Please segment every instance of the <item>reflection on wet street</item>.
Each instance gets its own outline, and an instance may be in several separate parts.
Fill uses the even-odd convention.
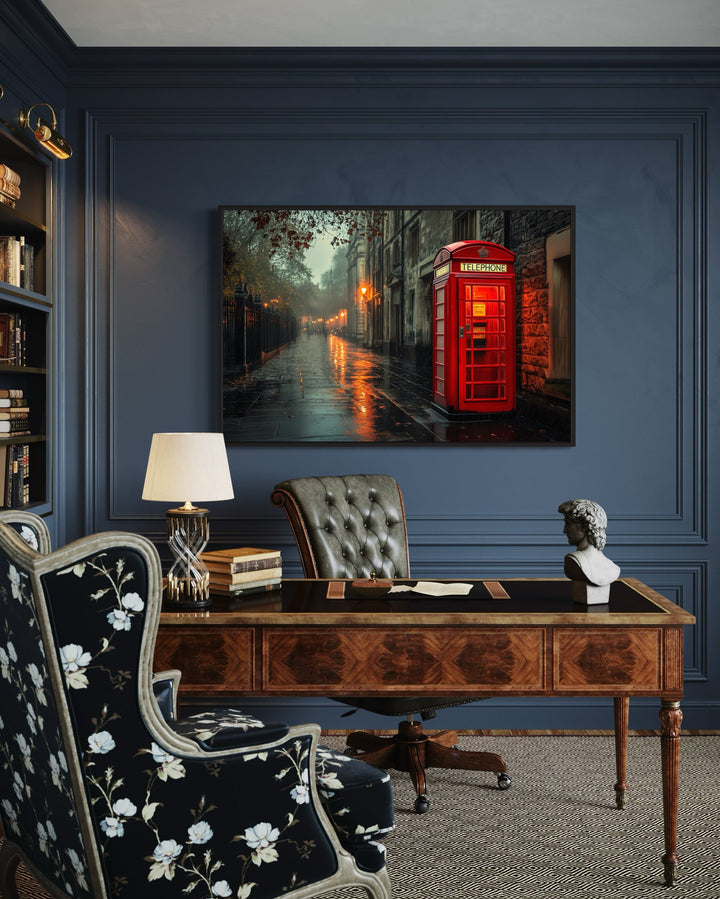
[[[229,443],[258,442],[463,442],[467,441],[508,442],[541,438],[534,429],[531,436],[521,430],[511,416],[487,416],[485,420],[459,423],[448,420],[441,411],[432,406],[431,371],[417,369],[413,364],[357,346],[336,335],[303,334],[276,356],[248,374],[226,370],[224,380],[224,433]]]

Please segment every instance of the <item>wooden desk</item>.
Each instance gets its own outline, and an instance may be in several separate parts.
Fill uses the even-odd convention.
[[[328,598],[329,587],[337,581],[284,580],[281,590],[256,598],[237,600],[219,598],[204,612],[162,612],[155,655],[155,669],[181,668],[181,693],[185,698],[209,696],[219,699],[248,695],[385,696],[389,694],[452,696],[610,696],[614,698],[617,781],[615,787],[618,808],[623,808],[626,791],[626,750],[629,696],[657,696],[660,700],[665,846],[663,858],[666,884],[674,884],[677,870],[676,833],[683,668],[683,626],[695,623],[693,616],[635,579],[625,578],[612,585],[609,606],[587,606],[571,602],[569,581],[520,579],[500,581],[509,598],[493,599],[484,581],[475,581],[470,596],[432,599],[412,594],[394,594],[381,598]]]

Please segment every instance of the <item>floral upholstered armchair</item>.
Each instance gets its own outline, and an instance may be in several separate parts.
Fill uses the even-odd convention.
[[[155,548],[143,537],[119,532],[94,535],[52,552],[44,522],[30,513],[0,512],[0,820],[4,837],[0,851],[0,894],[16,898],[15,873],[20,860],[53,896],[77,899],[166,899],[190,894],[196,899],[310,897],[344,885],[357,885],[374,899],[388,899],[390,893],[383,848],[376,839],[392,829],[392,798],[386,773],[317,745],[319,727],[265,723],[236,709],[219,709],[176,720],[174,693],[179,672],[151,673],[161,597],[161,569]]]

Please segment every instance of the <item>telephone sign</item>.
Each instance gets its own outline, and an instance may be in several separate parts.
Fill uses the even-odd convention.
[[[463,241],[443,247],[436,255],[434,262],[433,308],[433,398],[435,403],[452,412],[506,412],[515,408],[515,296],[514,253],[506,248],[486,241]]]

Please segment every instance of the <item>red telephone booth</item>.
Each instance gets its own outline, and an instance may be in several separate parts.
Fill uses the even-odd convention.
[[[506,412],[515,408],[515,296],[514,253],[506,248],[486,241],[462,241],[441,248],[434,259],[433,320],[433,398],[435,403],[452,412]]]

